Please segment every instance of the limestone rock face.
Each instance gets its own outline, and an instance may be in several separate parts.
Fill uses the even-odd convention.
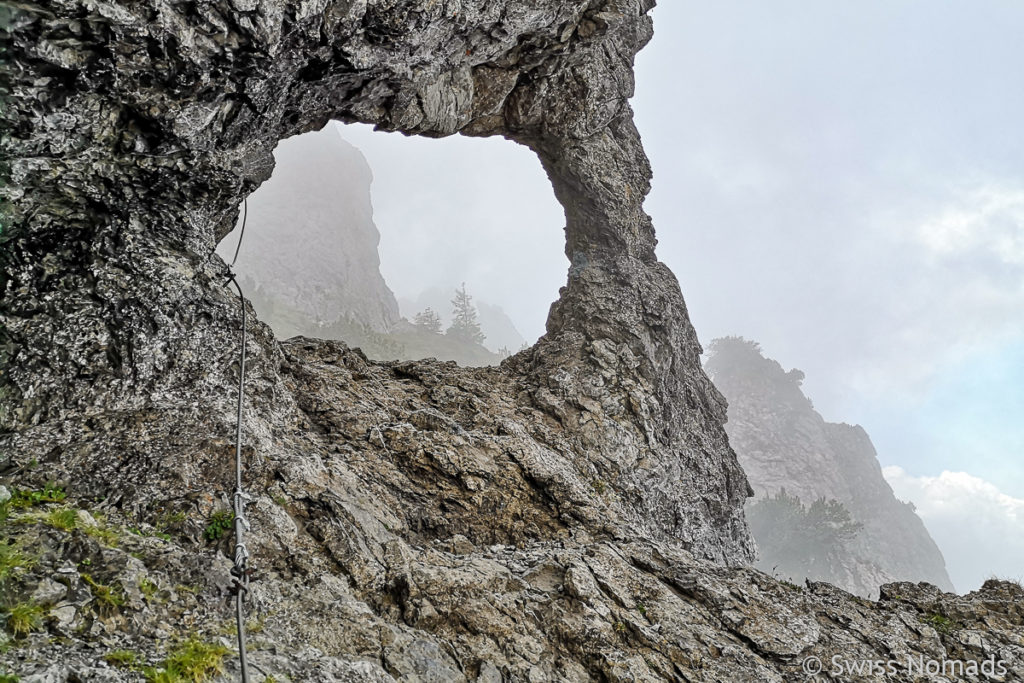
[[[764,357],[751,342],[729,338],[715,341],[705,367],[729,401],[728,434],[758,499],[783,490],[808,504],[820,497],[839,501],[863,527],[852,542],[835,559],[829,577],[846,590],[865,595],[877,595],[880,585],[895,581],[926,581],[947,590],[953,590],[941,553],[912,507],[898,500],[884,478],[871,440],[861,426],[828,423],[817,413],[800,388],[802,373],[797,370],[787,372],[775,361]]]
[[[751,544],[740,510],[749,489],[722,430],[725,405],[699,367],[699,347],[674,276],[654,257],[654,228],[641,206],[651,175],[627,101],[633,90],[632,56],[652,35],[647,2],[436,3],[262,2],[204,4],[194,10],[162,2],[104,3],[58,0],[42,11],[17,10],[12,23],[13,133],[3,144],[11,164],[13,227],[5,236],[5,358],[3,427],[12,450],[44,452],[91,491],[139,489],[167,496],[166,480],[182,453],[207,483],[220,453],[209,442],[231,432],[228,419],[239,313],[213,246],[235,224],[242,198],[271,176],[273,147],[284,137],[320,128],[332,117],[423,135],[503,135],[537,151],[566,210],[570,275],[540,343],[505,366],[509,377],[529,379],[522,401],[574,430],[576,477],[606,481],[628,502],[636,534],[679,541],[698,555],[732,563],[750,558]],[[278,429],[277,413],[296,398],[280,381],[280,346],[255,324],[248,429],[255,434]],[[124,472],[112,480],[105,451],[114,444]]]
[[[246,227],[235,269],[248,290],[259,289],[260,299],[271,303],[271,311],[260,311],[279,337],[316,333],[319,326],[342,320],[380,332],[389,332],[400,319],[397,301],[382,277],[378,252],[379,234],[374,224],[370,190],[373,175],[361,152],[341,138],[332,125],[320,131],[286,139],[275,149],[275,174],[247,198]],[[229,262],[233,259],[241,229],[237,230],[219,244],[217,254]]]
[[[53,479],[68,491],[64,502],[18,495],[52,509],[14,513],[13,537],[40,557],[19,571],[9,595],[42,600],[45,615],[2,654],[3,664],[29,680],[139,680],[102,657],[116,647],[156,666],[185,634],[225,643],[227,539],[218,539],[215,513],[230,497],[240,311],[213,247],[237,220],[240,200],[270,176],[276,142],[339,118],[422,135],[502,135],[536,151],[566,212],[569,277],[539,343],[495,368],[466,369],[439,362],[373,363],[341,344],[299,338],[282,344],[250,314],[244,450],[252,523],[252,662],[260,675],[315,681],[781,680],[799,678],[802,656],[1000,656],[1016,677],[1024,676],[1019,586],[995,582],[962,599],[919,586],[898,587],[885,603],[866,603],[825,585],[796,590],[742,565],[753,549],[740,509],[750,489],[724,433],[725,403],[699,367],[700,350],[675,278],[654,256],[655,232],[641,205],[651,176],[629,108],[633,55],[650,38],[649,0],[507,2],[215,0],[209,3],[57,1],[17,4],[6,27],[4,77],[11,84],[1,148],[11,176],[0,190],[12,204],[3,235],[0,443],[7,486],[34,490]],[[59,506],[105,521],[96,528],[69,523]]]

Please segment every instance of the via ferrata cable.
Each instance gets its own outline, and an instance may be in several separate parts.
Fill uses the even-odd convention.
[[[227,283],[233,283],[238,293],[241,315],[241,346],[240,351],[236,427],[235,462],[235,489],[233,495],[234,529],[235,539],[232,574],[232,591],[235,595],[236,607],[236,625],[241,677],[242,683],[249,683],[245,634],[244,598],[249,589],[250,570],[248,566],[249,554],[245,544],[245,532],[249,530],[250,526],[245,516],[245,504],[252,499],[244,492],[242,480],[243,459],[242,455],[243,431],[243,414],[247,336],[245,300],[242,290],[234,274],[231,270],[236,263],[244,234],[247,217],[247,200],[244,200],[244,211],[240,235],[233,259],[230,266]]]

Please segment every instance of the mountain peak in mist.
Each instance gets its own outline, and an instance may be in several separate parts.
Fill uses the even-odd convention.
[[[759,568],[797,579],[825,580],[862,595],[877,595],[879,585],[893,581],[927,581],[948,590],[953,590],[941,552],[911,505],[898,501],[883,476],[871,439],[861,426],[826,422],[801,390],[804,373],[796,369],[786,370],[776,361],[765,356],[758,343],[739,337],[725,337],[712,341],[704,368],[728,401],[727,434],[755,493],[745,509],[760,550]],[[822,534],[832,536],[824,546],[820,541]],[[818,537],[814,543],[801,541],[801,537]]]
[[[361,152],[339,136],[333,125],[320,131],[287,138],[274,151],[276,164],[272,177],[248,197],[245,234],[236,269],[239,275],[258,291],[260,301],[271,301],[275,308],[269,312],[264,306],[259,314],[271,324],[280,338],[297,334],[318,335],[320,326],[343,320],[378,332],[389,332],[399,320],[398,303],[381,275],[378,248],[380,236],[374,223],[370,191],[372,172]],[[221,242],[218,253],[230,260],[238,238],[238,229]]]

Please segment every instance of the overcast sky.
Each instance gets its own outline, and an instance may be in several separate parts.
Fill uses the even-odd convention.
[[[777,0],[771,3],[669,0],[654,10],[656,38],[638,57],[634,110],[656,177],[647,205],[659,234],[659,256],[677,273],[701,341],[734,333],[759,341],[767,355],[806,372],[805,389],[827,420],[864,424],[898,496],[913,501],[946,555],[952,578],[961,590],[973,589],[988,575],[1019,576],[1024,570],[1024,548],[1006,542],[1007,533],[1024,540],[1024,94],[1024,4],[1016,0],[926,0],[847,3]],[[375,174],[373,191],[384,275],[398,295],[413,297],[423,288],[466,281],[470,293],[504,307],[530,341],[542,332],[547,309],[565,279],[563,215],[533,154],[504,140],[409,139],[350,126],[341,133],[364,151]]]

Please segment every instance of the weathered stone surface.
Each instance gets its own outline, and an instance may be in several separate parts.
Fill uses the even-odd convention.
[[[1007,668],[1004,676],[948,676],[947,680],[1018,680],[1024,673],[1024,590],[1018,584],[992,580],[972,595],[954,596],[922,583],[884,586],[879,603],[860,599],[827,584],[788,585],[750,568],[727,568],[699,559],[671,544],[639,540],[591,539],[582,534],[515,545],[476,543],[458,534],[433,541],[408,528],[402,499],[415,491],[364,484],[361,498],[346,488],[364,475],[353,473],[359,456],[351,453],[313,464],[307,474],[278,479],[253,505],[259,570],[248,605],[248,643],[253,680],[340,681],[628,681],[801,681],[803,660],[817,656],[830,672],[840,662],[893,661],[897,672],[886,681],[943,680],[913,673],[907,660],[1000,661]],[[13,586],[39,596],[57,583],[68,591],[55,603],[40,599],[47,611],[43,630],[13,641],[0,657],[0,665],[30,680],[140,681],[142,674],[106,661],[111,653],[129,651],[139,666],[160,666],[178,639],[195,633],[205,643],[231,645],[234,623],[228,606],[226,540],[201,546],[189,539],[188,521],[165,534],[144,523],[130,531],[121,513],[113,509],[101,522],[106,535],[50,529],[30,512],[13,514],[12,539],[19,547],[38,549],[39,561],[16,573]],[[118,608],[104,607],[95,584],[113,587],[124,600]],[[224,660],[225,680],[237,678],[237,664],[230,656]],[[357,391],[363,400],[374,402],[363,383]],[[487,518],[481,517],[472,535],[485,530]],[[835,674],[831,680],[859,679]]]
[[[17,575],[15,594],[51,596],[46,579],[69,586],[69,595],[47,608],[44,629],[19,640],[1,657],[26,680],[139,680],[141,674],[108,666],[102,655],[127,646],[152,665],[186,632],[216,641],[228,620],[226,542],[203,544],[208,519],[230,489],[239,310],[212,248],[235,221],[240,198],[269,177],[276,141],[341,118],[424,135],[503,135],[536,150],[565,209],[570,275],[540,343],[496,368],[465,369],[439,362],[373,363],[341,344],[299,339],[280,345],[264,325],[251,321],[245,426],[255,579],[248,609],[262,624],[251,642],[254,671],[295,680],[665,680],[751,681],[797,679],[804,654],[882,657],[891,652],[1004,656],[1016,677],[1024,675],[1019,586],[994,582],[964,599],[910,586],[884,603],[865,603],[828,586],[794,589],[739,565],[752,551],[740,508],[749,488],[724,435],[725,402],[700,370],[698,345],[674,276],[654,258],[654,230],[641,205],[651,176],[629,109],[632,55],[651,37],[648,1],[388,2],[242,0],[193,3],[56,0],[18,4],[7,27],[9,102],[4,111],[12,222],[3,235],[0,441],[8,483],[25,489],[55,478],[69,490],[69,506],[105,514],[116,539],[47,527],[44,519],[19,514],[11,534],[42,555]],[[92,582],[122,586],[124,603],[107,610],[82,566],[92,567]],[[925,610],[945,610],[955,627],[940,635],[924,624]]]
[[[270,175],[272,147],[283,137],[319,127],[330,118],[362,121],[410,133],[444,136],[460,129],[507,136],[536,150],[566,211],[570,277],[540,343],[505,366],[508,378],[525,378],[532,405],[569,425],[590,421],[574,438],[581,482],[597,477],[617,489],[645,535],[679,540],[699,555],[730,562],[748,559],[751,543],[739,510],[748,488],[722,431],[724,404],[699,367],[699,347],[673,275],[654,258],[654,231],[641,206],[651,175],[626,100],[632,93],[632,57],[651,35],[648,5],[635,1],[593,5],[585,2],[503,3],[257,3],[248,11],[221,2],[190,9],[165,3],[85,3],[63,0],[15,13],[12,29],[13,129],[4,146],[12,166],[13,229],[6,235],[4,308],[6,363],[3,427],[14,451],[45,451],[90,490],[152,488],[157,496],[168,476],[183,476],[177,457],[185,453],[198,474],[221,454],[210,442],[230,432],[227,423],[237,313],[230,292],[219,286],[223,267],[210,255],[217,239],[234,223],[241,197]],[[292,397],[277,378],[279,347],[263,328],[254,329],[251,432],[268,431]],[[494,90],[485,91],[487,122],[472,118],[475,67],[514,72],[515,84],[499,107]],[[102,455],[108,447],[123,460],[116,465]]]

